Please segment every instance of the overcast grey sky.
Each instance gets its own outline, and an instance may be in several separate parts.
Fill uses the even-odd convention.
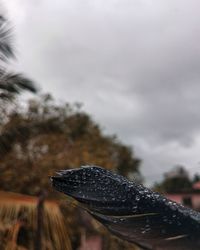
[[[84,103],[84,109],[93,115],[94,119],[102,125],[107,133],[116,133],[123,142],[133,146],[138,156],[143,159],[142,172],[146,179],[148,184],[160,178],[162,174],[177,164],[184,164],[192,173],[200,171],[200,45],[200,0],[192,0],[83,0],[3,0],[8,15],[14,26],[18,59],[16,67],[37,81],[45,92],[52,92],[56,98],[71,102],[78,101]]]

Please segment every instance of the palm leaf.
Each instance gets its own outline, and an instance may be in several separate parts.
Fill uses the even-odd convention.
[[[9,73],[7,71],[6,73],[1,64],[0,73],[0,99],[7,100],[12,100],[17,93],[18,95],[21,91],[26,90],[35,93],[37,89],[36,88],[31,80],[25,77],[21,74]],[[0,15],[0,61],[4,62],[8,60],[10,58],[14,57],[14,53],[12,44],[12,40],[10,24],[7,20],[7,19]]]
[[[86,167],[73,170],[65,170],[58,173],[58,176],[52,177],[53,188],[68,195],[79,201],[90,214],[108,228],[114,234],[127,241],[132,242],[145,249],[194,249],[200,249],[200,215],[199,213],[167,199],[163,196],[150,190],[139,184],[129,181],[123,177],[101,168],[97,167]]]
[[[0,18],[0,59],[4,61],[11,57],[14,57],[13,46],[12,47],[11,36],[11,30],[9,22],[1,15]]]
[[[20,223],[18,220],[19,216],[26,216],[31,229],[34,233],[36,226],[37,209],[38,198],[25,195],[11,193],[5,192],[0,192],[0,233],[2,233],[3,228],[9,232],[6,235],[5,244],[4,248],[8,250],[11,249],[18,249],[19,246],[17,245],[16,240],[20,227]],[[43,237],[42,241],[43,243],[43,249],[56,250],[63,250],[61,249],[71,250],[71,245],[69,237],[66,226],[64,222],[64,219],[60,211],[58,202],[53,201],[45,201],[44,206],[44,213],[43,222],[44,220]],[[33,249],[34,242],[33,238],[28,249]]]
[[[22,91],[29,91],[35,93],[37,92],[37,90],[32,80],[29,79],[25,77],[21,74],[9,73],[1,71],[0,74],[0,99],[9,100],[13,99],[14,96]]]

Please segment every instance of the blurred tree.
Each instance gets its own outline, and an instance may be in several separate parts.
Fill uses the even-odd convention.
[[[193,178],[192,182],[195,183],[200,181],[200,175],[199,174],[195,174]]]
[[[53,174],[56,170],[77,167],[88,164],[100,165],[118,172],[126,176],[131,172],[139,173],[139,159],[135,157],[131,149],[118,141],[116,137],[103,135],[99,126],[93,121],[89,115],[81,111],[79,107],[73,107],[68,104],[58,105],[55,103],[50,95],[43,95],[41,98],[30,100],[27,109],[23,113],[21,108],[19,108],[20,112],[17,111],[9,115],[8,120],[1,128],[0,139],[0,167],[1,171],[0,182],[0,188],[9,191],[13,191],[28,194],[36,194],[41,189],[47,189],[50,191],[48,176]]]
[[[165,179],[162,183],[158,184],[157,183],[156,190],[157,190],[161,192],[168,193],[173,193],[185,191],[190,191],[192,189],[192,185],[191,181],[187,178],[177,177],[171,177],[173,178]]]
[[[154,189],[157,191],[165,193],[173,193],[177,192],[190,191],[192,188],[192,181],[191,181],[187,172],[183,166],[177,166],[171,171],[170,171],[164,175],[164,179],[162,182],[158,183],[155,184]]]

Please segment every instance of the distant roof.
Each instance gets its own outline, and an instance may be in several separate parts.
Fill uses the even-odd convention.
[[[200,190],[200,181],[197,182],[193,184],[193,189]]]

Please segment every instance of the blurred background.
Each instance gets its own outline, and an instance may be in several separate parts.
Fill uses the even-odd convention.
[[[78,249],[82,250],[115,249],[138,249],[134,246],[119,240],[111,235],[82,211],[78,204],[53,191],[50,185],[49,176],[54,175],[57,170],[80,167],[82,165],[92,164],[101,166],[116,172],[165,194],[171,199],[200,210],[200,161],[199,157],[200,143],[200,116],[199,112],[200,78],[200,34],[199,30],[200,14],[200,2],[196,0],[150,1],[144,0],[92,0],[55,1],[49,0],[7,0],[2,2],[1,10],[0,45],[1,70],[0,75],[0,240],[0,249]]]

